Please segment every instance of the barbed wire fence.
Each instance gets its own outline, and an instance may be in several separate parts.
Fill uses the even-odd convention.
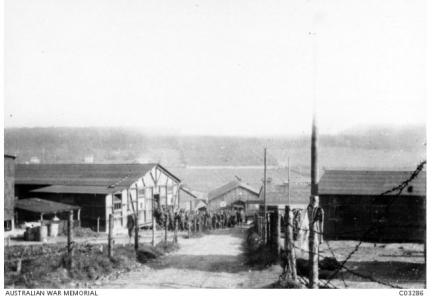
[[[346,257],[340,264],[332,274],[328,277],[327,282],[328,283],[336,276],[338,272],[344,268],[346,264],[359,249],[361,245],[374,230],[378,229],[382,226],[379,221],[371,225],[362,235],[358,242],[354,248]],[[420,173],[424,168],[426,161],[422,161],[416,168],[413,172],[408,178],[398,185],[382,193],[373,199],[372,204],[379,199],[379,198],[396,192],[395,196],[399,196],[403,191]],[[393,203],[396,198],[392,197],[387,203],[386,207],[383,213],[378,217],[378,221],[389,214],[389,209]],[[381,283],[391,287],[399,288],[403,288],[402,287],[387,283]],[[366,279],[380,283],[373,278],[368,278],[368,275]],[[361,274],[358,275],[361,276]]]
[[[424,168],[426,164],[426,161],[422,161],[411,174],[410,176],[399,184],[388,190],[374,197],[371,203],[373,205],[376,201],[385,196],[392,196],[386,204],[383,212],[377,216],[377,220],[370,225],[369,228],[365,229],[342,231],[341,233],[362,233],[357,243],[341,262],[337,258],[335,253],[328,241],[325,238],[324,241],[328,249],[332,256],[339,264],[325,280],[319,280],[322,288],[338,288],[330,282],[340,273],[344,287],[349,287],[344,278],[344,274],[339,272],[343,270],[353,275],[376,283],[385,286],[398,289],[402,289],[405,287],[382,280],[376,278],[372,275],[364,274],[351,269],[346,266],[347,262],[351,259],[360,248],[364,241],[375,231],[380,229],[384,229],[387,225],[380,222],[383,218],[388,217],[389,209],[397,198],[396,197],[401,195],[403,191],[420,173]],[[303,228],[289,224],[294,230],[307,232],[310,229]],[[293,247],[305,253],[310,253],[310,251],[297,246],[293,242]],[[307,279],[302,276],[298,275],[298,280],[303,284],[307,284]],[[409,225],[394,225],[393,228],[409,228]],[[327,258],[328,256],[319,253],[319,258]],[[323,232],[315,231],[318,234],[323,235]]]

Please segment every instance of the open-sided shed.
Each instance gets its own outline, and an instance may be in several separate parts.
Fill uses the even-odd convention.
[[[18,221],[34,221],[39,219],[42,221],[44,220],[44,216],[48,216],[59,215],[64,213],[68,213],[71,211],[76,212],[77,220],[80,221],[80,207],[76,205],[71,205],[39,198],[27,198],[18,200],[15,204],[15,208],[18,214]]]

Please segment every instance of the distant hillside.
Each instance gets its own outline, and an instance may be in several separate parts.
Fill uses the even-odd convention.
[[[100,163],[139,162],[160,162],[169,167],[204,166],[257,166],[263,164],[263,148],[267,143],[268,151],[268,165],[285,166],[290,155],[292,167],[296,167],[303,171],[308,172],[310,153],[310,140],[309,136],[295,137],[253,138],[200,136],[152,135],[136,129],[118,128],[7,128],[5,132],[5,153],[17,155],[18,162],[65,163],[78,163],[89,162]],[[324,135],[320,137],[319,157],[321,168],[381,168],[394,169],[413,168],[418,162],[426,157],[426,135],[424,127],[414,127],[409,129],[372,128],[355,132],[350,131],[337,135]]]

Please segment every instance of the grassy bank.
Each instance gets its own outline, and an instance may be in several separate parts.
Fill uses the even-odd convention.
[[[84,288],[96,281],[101,280],[107,277],[129,271],[146,263],[150,260],[155,259],[167,253],[178,249],[178,245],[161,242],[155,247],[145,244],[141,244],[138,252],[136,253],[133,245],[115,245],[113,252],[112,259],[107,256],[107,245],[92,245],[88,244],[76,245],[74,250],[72,268],[68,268],[70,262],[67,256],[65,248],[58,245],[42,245],[27,247],[19,246],[9,247],[5,249],[5,262],[4,267],[5,279],[4,283],[6,288]],[[21,260],[21,269],[19,266],[18,260]]]

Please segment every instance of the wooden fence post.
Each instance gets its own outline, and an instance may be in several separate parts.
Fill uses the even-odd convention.
[[[254,214],[254,227],[256,232],[258,233],[258,218],[257,214]]]
[[[273,222],[274,220],[273,229],[273,241],[274,239],[273,243],[275,248],[276,257],[277,261],[280,257],[281,236],[280,221],[280,216],[278,208],[274,213],[273,216]]]
[[[198,217],[199,232],[202,233],[203,231],[203,220],[201,216]]]
[[[259,216],[257,216],[257,232],[260,236],[261,238],[262,236],[262,230],[261,217]]]
[[[191,216],[191,232],[193,236],[195,232],[195,216]]]
[[[191,234],[191,217],[189,213],[187,216],[187,226],[188,234],[188,238],[190,238]]]
[[[265,233],[264,232],[264,218],[265,217],[261,216],[259,218],[259,227],[260,231],[259,233],[262,239],[262,241],[266,240],[264,238]]]
[[[81,227],[81,209],[79,209],[78,208],[77,213],[78,227]]]
[[[285,229],[285,243],[284,247],[286,255],[286,257],[292,281],[296,281],[297,279],[297,273],[296,264],[295,251],[293,241],[293,218],[292,213],[289,206],[285,206],[285,215],[284,219]]]
[[[100,217],[97,217],[97,231],[99,234],[100,230]]]
[[[154,246],[155,244],[155,236],[156,222],[154,214],[154,208],[152,211],[152,236],[151,245]]]
[[[273,233],[272,235],[271,220],[271,214],[269,213],[268,212],[266,220],[267,228],[267,235],[266,233],[267,239],[267,244],[270,245],[272,244],[272,237]]]
[[[266,244],[268,243],[267,236],[267,216],[268,215],[264,216],[263,224],[264,228],[264,237],[263,237],[265,241],[265,245]]]
[[[164,229],[165,230],[164,234],[164,238],[165,244],[167,243],[168,227],[168,214],[169,213],[165,212]]]
[[[111,213],[109,216],[108,233],[108,257],[110,258],[112,257],[112,253],[113,235],[113,216]]]
[[[316,223],[317,223],[315,215],[318,207],[318,196],[311,196],[310,203],[308,207],[309,227],[309,287],[313,289],[317,289],[319,284],[318,256],[319,244],[319,239],[318,235],[316,231]]]
[[[21,258],[17,260],[16,273],[16,274],[20,275],[18,274],[21,274],[22,268],[22,258]]]
[[[137,215],[135,215],[134,222],[135,229],[134,246],[135,251],[137,251],[139,246],[139,233],[138,220]]]
[[[67,223],[67,247],[69,263],[68,267],[71,268],[73,267],[73,211],[69,211],[69,215]]]
[[[174,243],[177,244],[178,242],[178,235],[177,237],[178,231],[178,217],[176,218],[174,218]]]

